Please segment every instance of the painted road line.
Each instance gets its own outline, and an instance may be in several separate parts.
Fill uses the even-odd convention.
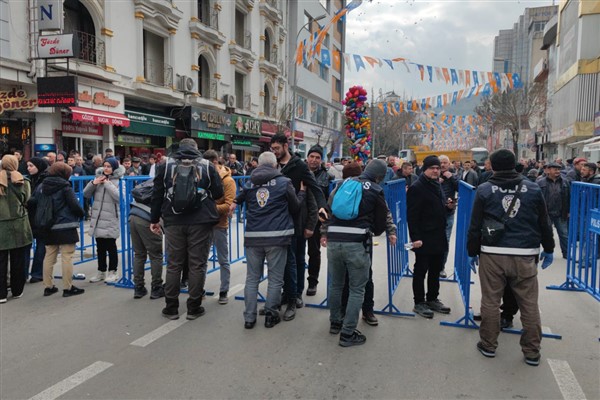
[[[106,362],[98,361],[49,388],[30,398],[30,400],[54,400],[102,372],[113,365],[113,364]]]
[[[142,347],[145,347],[155,341],[176,329],[184,324],[189,321],[183,318],[182,318],[168,322],[160,327],[132,342],[130,345]]]
[[[548,359],[548,362],[561,392],[565,400],[584,400],[586,399],[585,395],[567,361]]]
[[[237,284],[230,288],[229,292],[229,295],[234,295],[243,290],[245,286],[244,284]]]

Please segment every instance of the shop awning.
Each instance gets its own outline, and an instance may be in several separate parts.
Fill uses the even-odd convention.
[[[72,119],[76,121],[82,121],[107,125],[111,125],[123,127],[130,127],[130,119],[123,114],[97,110],[80,107],[70,107],[72,114]]]
[[[175,126],[175,119],[161,115],[133,111],[126,109],[125,112],[126,117],[130,119],[130,126],[123,130],[128,133],[133,133],[142,135],[166,137],[175,137],[176,133]]]

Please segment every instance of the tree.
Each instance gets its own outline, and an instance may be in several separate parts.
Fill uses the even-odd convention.
[[[546,97],[545,87],[537,82],[521,88],[494,93],[489,96],[483,98],[481,105],[477,106],[475,110],[477,114],[481,116],[491,124],[492,128],[506,129],[510,132],[513,143],[513,153],[518,156],[518,147],[520,134],[520,130],[530,128],[530,119],[539,115],[543,110]]]
[[[380,154],[391,155],[397,155],[402,143],[402,137],[404,134],[404,144],[406,148],[410,145],[420,144],[419,136],[420,132],[415,135],[414,132],[407,131],[406,125],[414,122],[416,118],[414,113],[403,112],[397,115],[384,114],[379,108],[374,108],[371,123],[372,135],[374,142],[374,147],[371,154],[375,157]]]

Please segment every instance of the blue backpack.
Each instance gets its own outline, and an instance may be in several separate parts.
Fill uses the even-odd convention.
[[[362,199],[362,194],[363,188],[361,183],[357,179],[347,178],[341,185],[336,192],[332,205],[332,212],[335,217],[342,220],[352,220],[358,217],[360,204]]]

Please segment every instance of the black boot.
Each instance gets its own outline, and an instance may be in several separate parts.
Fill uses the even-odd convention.
[[[266,328],[271,328],[279,323],[281,320],[278,313],[274,312],[268,311],[265,316],[265,324],[264,324]]]
[[[296,314],[296,300],[294,299],[288,303],[287,307],[284,313],[283,320],[286,321],[290,321],[294,319]]]
[[[145,286],[140,286],[142,285],[138,286],[135,286],[134,291],[134,299],[139,299],[147,295],[148,292]]]
[[[162,310],[162,315],[166,318],[173,320],[178,319],[179,317],[178,311],[179,303],[178,298],[165,298],[166,303],[166,307]]]

